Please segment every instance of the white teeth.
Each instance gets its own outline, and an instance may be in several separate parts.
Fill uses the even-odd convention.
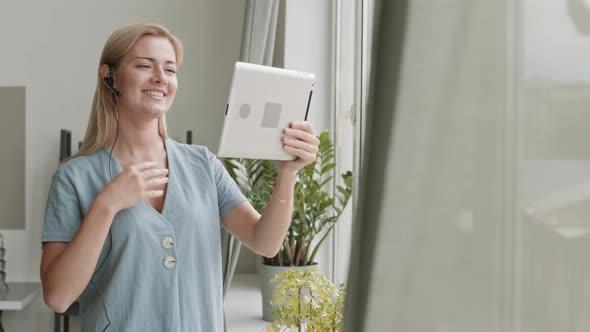
[[[146,94],[147,94],[147,95],[159,97],[164,97],[164,94],[160,92],[150,91],[151,90],[146,90],[142,92]]]

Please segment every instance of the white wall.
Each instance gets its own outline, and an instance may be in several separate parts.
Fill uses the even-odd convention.
[[[59,129],[66,128],[72,130],[72,142],[78,142],[84,134],[95,84],[97,65],[104,42],[115,28],[134,21],[151,21],[162,23],[183,40],[185,47],[185,61],[179,72],[180,88],[168,118],[170,135],[184,142],[184,130],[193,129],[193,142],[215,148],[220,131],[233,62],[238,59],[245,1],[224,0],[210,1],[177,0],[164,2],[150,0],[121,2],[112,0],[95,2],[67,0],[39,1],[2,1],[0,13],[0,69],[0,86],[26,86],[26,226],[25,230],[0,230],[5,239],[7,281],[39,281],[39,266],[41,254],[40,242],[45,204],[51,175],[58,165]],[[27,310],[20,312],[4,312],[2,318],[7,331],[51,331],[53,313],[43,305],[40,295]],[[11,172],[1,167],[0,172]]]
[[[331,106],[332,72],[332,9],[330,1],[298,0],[286,0],[285,34],[284,67],[288,69],[307,71],[316,74],[317,81],[310,108],[308,120],[312,122],[317,132],[331,128],[332,111]]]
[[[330,130],[333,134],[332,122],[333,116],[332,87],[332,52],[333,34],[332,1],[304,0],[286,0],[285,35],[284,68],[311,72],[316,75],[317,81],[310,107],[308,119],[314,126],[317,134],[324,130]],[[331,266],[332,262],[332,239],[327,239],[318,253],[317,260],[320,264],[320,271],[327,275],[332,276]]]

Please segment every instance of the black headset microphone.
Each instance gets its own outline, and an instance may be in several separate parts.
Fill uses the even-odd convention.
[[[114,98],[114,94],[115,95],[119,97],[121,96],[121,91],[115,88],[114,85],[114,81],[112,77],[111,72],[110,65],[109,67],[109,74],[108,76],[103,78],[103,80],[105,84],[108,89],[113,95]]]

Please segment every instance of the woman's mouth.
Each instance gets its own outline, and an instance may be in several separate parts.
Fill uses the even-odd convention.
[[[147,95],[154,97],[161,98],[165,97],[167,95],[164,93],[159,91],[147,90],[143,90],[142,92]]]

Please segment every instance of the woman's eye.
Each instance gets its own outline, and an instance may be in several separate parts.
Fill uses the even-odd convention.
[[[141,64],[136,67],[140,68],[150,68],[150,66],[146,64]]]
[[[172,69],[167,69],[168,72],[172,73],[176,73],[176,70]]]

